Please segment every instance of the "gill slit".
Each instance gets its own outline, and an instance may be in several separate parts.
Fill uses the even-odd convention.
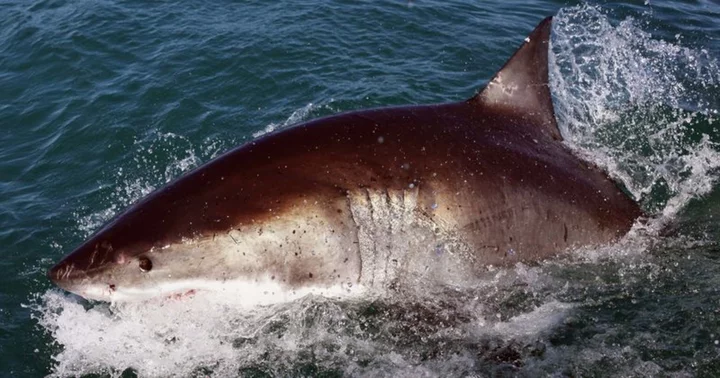
[[[359,263],[359,267],[357,281],[358,284],[362,282],[363,268],[363,260],[361,248],[361,243],[360,226],[354,214],[353,209],[351,194],[349,192],[346,196],[347,210],[353,223],[355,227],[355,237],[357,249],[356,250],[357,256]]]
[[[372,276],[370,281],[370,285],[374,286],[376,266],[377,260],[377,241],[376,235],[377,231],[376,224],[376,212],[373,205],[369,188],[365,188],[366,199],[368,206],[370,214],[370,225],[373,229],[371,234],[372,250]]]

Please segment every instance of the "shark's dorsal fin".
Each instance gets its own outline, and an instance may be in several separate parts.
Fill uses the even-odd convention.
[[[548,17],[542,21],[526,39],[522,45],[496,74],[484,89],[469,101],[483,106],[501,108],[534,120],[542,127],[544,132],[554,139],[562,140],[554,115],[553,106],[548,84],[548,59],[549,41],[552,23],[552,17]]]

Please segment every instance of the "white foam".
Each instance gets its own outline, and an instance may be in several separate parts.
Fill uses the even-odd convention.
[[[494,324],[489,333],[495,334],[504,338],[509,339],[520,337],[536,336],[541,333],[547,331],[563,321],[566,317],[569,310],[576,306],[572,304],[552,300],[543,304],[529,312],[518,315],[511,318],[506,322],[499,322]]]
[[[214,375],[237,374],[238,369],[259,366],[263,370],[283,375],[308,363],[327,368],[341,368],[346,374],[357,375],[382,373],[397,376],[410,376],[421,373],[431,376],[472,367],[476,362],[472,352],[462,352],[462,345],[487,337],[510,339],[518,337],[537,337],[558,324],[573,305],[552,301],[529,312],[511,317],[506,321],[484,313],[487,296],[471,302],[464,296],[420,297],[384,292],[357,291],[355,296],[330,299],[312,294],[296,293],[299,298],[286,302],[262,306],[248,306],[245,297],[234,292],[216,292],[162,301],[88,305],[72,297],[52,289],[37,299],[34,310],[39,323],[63,349],[55,355],[54,377],[98,373],[116,374],[131,366],[140,376],[189,376],[202,367],[209,367]],[[518,274],[501,275],[479,288],[478,294],[484,296],[499,289],[505,290],[528,278],[526,266]],[[435,350],[438,341],[461,350],[457,353],[440,354],[434,359],[421,362],[415,350]],[[368,315],[368,308],[378,307],[376,315]],[[312,362],[305,360],[308,353],[314,356]]]

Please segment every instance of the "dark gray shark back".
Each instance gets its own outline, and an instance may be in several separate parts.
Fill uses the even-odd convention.
[[[575,157],[563,144],[555,119],[549,90],[547,64],[551,19],[544,20],[483,91],[469,100],[450,104],[391,108],[350,112],[307,122],[265,136],[237,148],[195,170],[144,199],[113,220],[49,273],[54,280],[68,279],[68,265],[81,274],[103,269],[108,262],[131,260],[175,243],[211,238],[251,226],[261,233],[263,224],[311,206],[313,215],[322,212],[323,223],[349,234],[343,236],[361,246],[363,239],[391,239],[392,232],[374,223],[385,222],[398,233],[399,225],[378,218],[381,212],[392,218],[393,211],[412,212],[417,225],[429,228],[473,253],[469,263],[476,270],[488,265],[539,260],[574,246],[609,242],[626,233],[642,212],[603,171]],[[368,252],[359,247],[358,254],[367,259]]]

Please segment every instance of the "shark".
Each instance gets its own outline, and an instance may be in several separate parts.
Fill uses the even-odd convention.
[[[573,248],[611,243],[627,233],[643,211],[605,171],[577,156],[564,143],[556,121],[548,80],[548,59],[552,17],[542,21],[483,89],[469,99],[453,103],[382,108],[347,112],[305,122],[259,137],[221,155],[154,192],[122,212],[49,270],[48,277],[59,287],[86,298],[101,301],[130,301],[234,288],[240,296],[281,301],[312,293],[336,296],[359,288],[404,287],[435,284],[454,286],[469,284],[489,268],[541,261]]]

